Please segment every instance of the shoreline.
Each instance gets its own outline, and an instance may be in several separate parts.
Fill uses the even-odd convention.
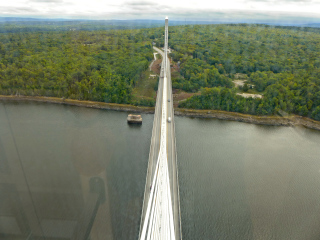
[[[66,99],[54,97],[32,96],[28,96],[0,95],[0,101],[10,101],[14,102],[15,101],[21,102],[26,101],[34,102],[51,103],[58,104],[75,106],[92,108],[99,109],[111,110],[120,111],[131,112],[135,112],[154,113],[154,107],[145,107],[135,106],[127,104],[123,104],[109,103],[90,101],[85,101],[70,99]]]
[[[320,122],[309,118],[295,115],[285,116],[287,117],[275,116],[258,116],[239,113],[233,112],[229,112],[217,110],[208,110],[186,109],[178,109],[173,110],[176,116],[183,116],[201,118],[211,118],[223,120],[235,121],[248,123],[261,125],[284,126],[304,126],[304,127],[320,131]],[[89,101],[84,101],[69,99],[65,99],[53,97],[43,97],[4,95],[0,95],[0,101],[26,101],[35,102],[50,103],[68,105],[93,108],[97,109],[101,109],[139,113],[154,113],[154,107],[146,107],[136,106],[125,104],[108,103]]]

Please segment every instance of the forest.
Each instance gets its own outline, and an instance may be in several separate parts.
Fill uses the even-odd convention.
[[[162,21],[144,20],[86,20],[48,19],[34,19],[28,18],[24,19],[18,18],[6,18],[0,17],[0,33],[12,33],[29,32],[62,31],[93,31],[102,30],[133,29],[152,28],[159,27],[163,25]]]
[[[284,27],[246,24],[214,24],[209,25],[169,26],[169,46],[172,50],[170,57],[174,65],[178,66],[178,71],[172,73],[173,88],[193,93],[192,97],[179,102],[179,107],[183,108],[223,110],[258,115],[272,115],[295,114],[320,120],[320,29],[314,28]],[[47,27],[45,31],[25,28],[21,32],[15,25],[11,30],[7,28],[5,33],[0,33],[0,94],[9,95],[50,96],[75,99],[149,106],[154,106],[155,98],[146,99],[134,97],[133,90],[142,78],[153,58],[152,44],[163,46],[164,27],[156,28],[113,30],[90,30],[68,29],[49,31],[53,26]],[[245,77],[245,86],[239,88],[233,83],[238,73]],[[260,94],[262,98],[243,97],[238,94],[243,92]]]
[[[172,79],[174,88],[179,88],[189,92],[196,92],[200,93],[180,103],[178,107],[201,109],[213,109],[260,115],[280,115],[292,113],[320,120],[320,29],[307,29],[291,27],[275,27],[263,25],[232,24],[228,25],[201,25],[169,28],[169,45],[173,49],[172,60],[180,63],[180,72]],[[238,73],[246,75],[246,84],[253,85],[252,93],[262,94],[263,98],[245,98],[236,94],[242,90],[234,87],[233,81]]]
[[[132,90],[139,79],[142,72],[148,68],[149,63],[153,58],[153,49],[146,30],[110,30],[108,31],[53,31],[12,33],[0,34],[0,94],[11,95],[48,96],[84,100],[118,103],[126,103],[138,105],[154,105],[154,100],[140,102],[132,98]]]

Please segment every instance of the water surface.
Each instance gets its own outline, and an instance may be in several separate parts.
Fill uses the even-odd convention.
[[[26,239],[30,236],[46,239],[70,239],[75,233],[77,227],[84,226],[90,229],[90,239],[137,239],[138,234],[153,120],[153,114],[142,114],[143,120],[142,126],[129,126],[126,122],[127,113],[59,105],[35,103],[2,103],[0,105],[0,239]],[[320,207],[320,132],[301,128],[261,126],[237,122],[176,117],[176,129],[183,239],[320,239]],[[89,207],[95,204],[99,207],[96,213]],[[92,227],[87,223],[94,218]]]

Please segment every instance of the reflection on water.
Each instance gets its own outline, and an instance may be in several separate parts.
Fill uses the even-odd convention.
[[[88,239],[137,239],[138,235],[147,165],[153,120],[153,115],[143,115],[143,125],[127,126],[127,113],[91,109],[58,105],[30,103],[0,103],[0,239]],[[176,117],[176,130],[183,240],[206,239],[320,239],[320,208],[320,132],[299,128],[260,126],[236,122]]]
[[[145,124],[138,129],[127,126],[125,113],[118,113],[103,111],[74,107],[57,106],[48,104],[0,104],[0,175],[0,239],[89,239],[137,239],[140,216],[145,177],[143,173],[146,168],[151,129],[152,125]],[[152,114],[143,118],[152,122]],[[141,138],[148,136],[146,140]]]

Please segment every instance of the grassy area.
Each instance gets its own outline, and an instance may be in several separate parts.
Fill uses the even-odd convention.
[[[135,101],[146,100],[156,100],[156,94],[158,83],[159,76],[160,72],[160,68],[159,64],[161,63],[161,56],[160,54],[156,54],[156,61],[154,61],[151,67],[151,72],[149,69],[143,72],[140,79],[133,90],[133,98]]]
[[[133,96],[135,100],[144,99],[155,99],[156,97],[156,88],[158,79],[158,75],[157,75],[153,72],[148,70],[144,72],[143,72],[141,76],[141,78],[133,90]],[[157,76],[152,77],[149,75],[155,75]]]
[[[243,81],[249,85],[253,85],[255,84],[251,82],[248,77],[247,74],[246,74],[237,73],[233,76],[234,80],[238,80]],[[263,95],[264,93],[265,92],[261,92],[257,91],[255,87],[251,88],[251,89],[249,88],[247,92],[243,91],[242,87],[238,86],[237,87],[235,83],[235,88],[237,93],[243,93],[254,94],[258,94]]]
[[[189,93],[184,91],[180,89],[173,89],[173,102],[174,108],[178,108],[179,103],[180,103],[195,95],[200,95],[200,91],[195,93]]]
[[[156,55],[156,59],[161,59],[161,55],[159,53],[157,54]]]
[[[254,87],[253,89],[250,89],[246,92],[243,93],[259,94],[262,95],[265,93],[263,92],[261,92],[257,91]]]
[[[265,93],[263,92],[258,92],[255,88],[251,89],[250,89],[246,92],[245,92],[241,89],[238,88],[240,87],[235,87],[237,93],[245,93],[254,94],[258,94],[262,95]]]

